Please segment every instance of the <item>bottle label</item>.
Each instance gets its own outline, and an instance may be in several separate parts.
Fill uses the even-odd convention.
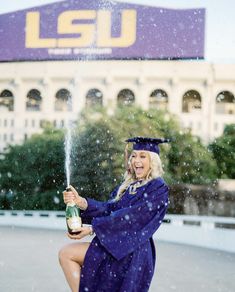
[[[79,217],[71,217],[67,219],[67,223],[69,227],[73,232],[79,230],[82,225],[81,218]]]

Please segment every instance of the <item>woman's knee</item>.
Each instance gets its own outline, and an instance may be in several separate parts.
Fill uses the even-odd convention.
[[[81,266],[83,263],[83,259],[84,261],[85,254],[89,246],[89,243],[71,243],[61,248],[58,255],[60,264],[62,264],[67,261],[74,261],[80,264]]]
[[[70,257],[69,246],[65,246],[61,248],[58,253],[58,256],[60,264],[63,264],[63,262],[70,259]]]

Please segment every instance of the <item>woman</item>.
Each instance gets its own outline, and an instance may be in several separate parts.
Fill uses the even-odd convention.
[[[60,263],[72,291],[107,292],[143,292],[148,291],[154,271],[155,263],[155,250],[152,236],[161,224],[167,209],[168,201],[168,188],[161,177],[163,172],[159,155],[159,149],[158,144],[168,142],[168,140],[151,138],[135,137],[126,141],[133,143],[133,150],[128,162],[128,171],[126,172],[124,182],[112,192],[108,202],[102,202],[91,199],[81,197],[72,186],[72,192],[64,192],[64,203],[74,201],[82,211],[81,214],[83,221],[91,222],[91,226],[82,226],[80,235],[67,235],[72,239],[80,239],[88,235],[95,233],[96,235],[91,243],[86,242],[69,244],[62,249],[59,254]]]

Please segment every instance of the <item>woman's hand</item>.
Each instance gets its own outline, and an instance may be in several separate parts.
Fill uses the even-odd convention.
[[[67,232],[67,236],[71,239],[77,240],[81,239],[86,236],[88,235],[92,235],[93,234],[93,230],[91,226],[83,226],[85,227],[81,227],[78,231],[82,231],[80,233],[76,235],[72,235],[68,233]]]
[[[71,190],[67,191],[66,189],[63,193],[63,197],[64,201],[65,204],[73,202],[80,197],[78,193],[75,188],[70,185],[70,186],[67,187]]]
[[[87,207],[87,203],[86,199],[80,196],[74,187],[70,185],[68,188],[72,189],[69,191],[64,191],[63,194],[64,203],[66,204],[69,203],[74,202],[80,209],[85,210]]]

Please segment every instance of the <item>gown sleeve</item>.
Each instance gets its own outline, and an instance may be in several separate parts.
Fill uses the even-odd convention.
[[[94,218],[92,221],[92,226],[100,242],[109,253],[115,258],[119,260],[135,250],[148,240],[160,226],[166,212],[168,203],[168,188],[162,179],[155,179],[153,183],[147,188],[136,203],[128,207],[111,212],[109,216]]]
[[[89,198],[86,198],[88,205],[87,209],[85,210],[80,210],[81,212],[81,217],[83,222],[86,223],[91,224],[92,219],[98,217],[102,216],[106,216],[110,214],[110,205],[112,204],[112,200],[116,195],[119,187],[120,186],[116,187],[110,195],[110,197],[109,201],[105,202],[100,201]]]

